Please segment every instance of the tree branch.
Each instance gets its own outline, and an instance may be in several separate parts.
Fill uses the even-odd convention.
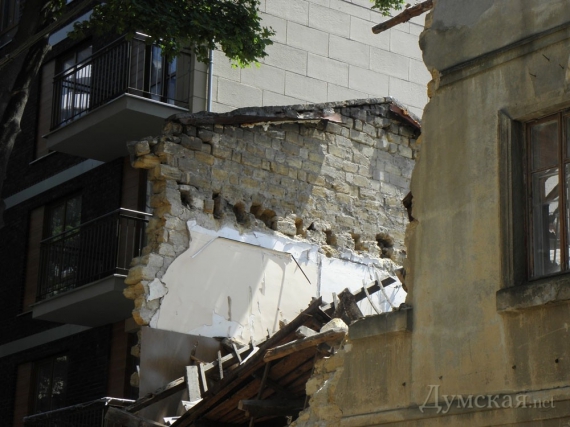
[[[372,31],[374,34],[378,34],[391,28],[397,25],[408,21],[414,17],[418,16],[429,10],[433,8],[433,0],[426,0],[414,6],[406,9],[404,11],[390,19],[382,23],[376,25],[372,27]]]

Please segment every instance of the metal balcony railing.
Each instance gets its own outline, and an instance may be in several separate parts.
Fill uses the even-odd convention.
[[[25,417],[24,422],[24,427],[120,427],[113,424],[109,424],[105,425],[105,415],[107,410],[110,406],[119,407],[125,407],[134,401],[130,400],[109,398],[107,397],[80,404],[34,415]]]
[[[54,77],[51,129],[53,130],[78,118],[88,112],[101,106],[123,94],[128,93],[181,107],[188,108],[189,101],[190,57],[187,53],[182,53],[171,61],[167,61],[159,47],[147,44],[143,36],[128,40],[122,37],[83,61],[61,72]]]
[[[126,275],[131,261],[135,257],[140,255],[144,242],[144,236],[145,226],[151,214],[121,208],[105,215],[42,241],[40,248],[40,270],[37,295],[37,302],[103,278],[116,274]]]

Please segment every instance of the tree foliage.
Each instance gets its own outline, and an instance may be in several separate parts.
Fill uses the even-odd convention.
[[[30,94],[30,89],[50,47],[48,43],[49,34],[91,5],[97,3],[89,21],[75,25],[74,36],[80,37],[92,32],[125,34],[132,38],[137,31],[147,35],[149,44],[155,42],[162,47],[166,56],[173,57],[183,48],[190,47],[200,61],[208,61],[208,50],[218,47],[237,65],[246,66],[266,56],[265,48],[271,44],[272,29],[262,26],[259,14],[259,0],[106,0],[103,4],[96,0],[75,1],[70,3],[65,0],[26,0],[23,4],[23,9],[16,33],[11,42],[3,49],[0,64],[2,75],[0,79],[0,229],[3,225],[2,217],[5,205],[1,197],[9,159],[17,137],[21,131],[20,123]]]
[[[373,4],[372,8],[377,10],[385,16],[388,16],[391,9],[401,10],[406,1],[402,0],[370,0]]]
[[[146,0],[110,0],[95,7],[90,20],[75,24],[75,36],[81,36],[90,30],[97,34],[104,34],[112,31],[132,37],[137,31],[149,36],[148,42],[160,45],[168,57],[176,56],[182,47],[189,47],[194,51],[200,61],[204,62],[208,61],[208,51],[218,46],[237,65],[246,66],[266,56],[265,48],[272,43],[270,38],[274,33],[270,28],[262,27],[258,12],[259,0],[170,0],[166,1]]]

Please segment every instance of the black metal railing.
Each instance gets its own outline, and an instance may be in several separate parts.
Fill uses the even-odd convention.
[[[105,215],[42,241],[40,248],[40,270],[37,297],[38,302],[94,281],[116,274],[126,275],[131,261],[135,257],[140,255],[144,242],[145,225],[148,221],[150,214],[121,208]]]
[[[125,407],[134,401],[129,400],[110,398],[102,398],[96,400],[35,415],[24,417],[24,427],[119,427],[113,423],[105,425],[105,415],[107,410],[110,406],[117,407]]]
[[[83,61],[54,76],[51,130],[71,121],[125,93],[129,93],[161,102],[188,108],[189,99],[190,57],[187,53],[182,53],[175,59],[167,61],[159,47],[147,44],[143,36],[128,40],[123,36]]]

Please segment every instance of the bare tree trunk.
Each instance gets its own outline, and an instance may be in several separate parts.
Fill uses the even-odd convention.
[[[24,62],[15,82],[11,92],[11,96],[6,106],[0,122],[0,194],[2,194],[3,184],[6,177],[8,162],[17,137],[21,131],[20,124],[27,101],[29,97],[30,87],[37,75],[44,58],[50,48],[47,36],[32,47],[31,47],[26,56]],[[4,226],[3,215],[5,207],[3,198],[0,202],[0,228]]]
[[[37,75],[44,58],[50,47],[48,43],[48,35],[29,48],[26,55],[20,55],[14,58],[1,70],[3,77],[0,81],[0,228],[4,226],[3,216],[5,205],[2,195],[3,185],[6,175],[8,162],[17,137],[21,131],[20,124],[29,95],[30,87]],[[10,49],[6,57],[33,36],[47,22],[53,7],[53,2],[44,0],[27,0],[15,35],[7,49]]]

